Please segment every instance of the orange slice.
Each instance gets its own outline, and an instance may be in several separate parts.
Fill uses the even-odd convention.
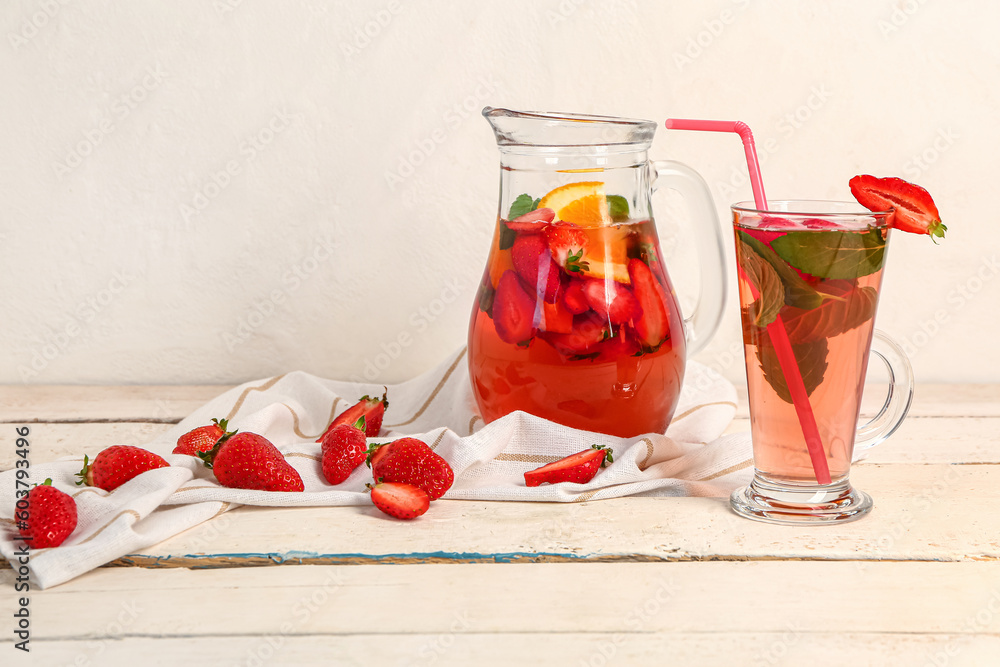
[[[584,227],[595,227],[610,224],[611,220],[609,207],[604,189],[604,183],[599,181],[573,183],[562,186],[551,191],[540,200],[538,208],[549,208],[555,211],[557,219],[575,224]]]
[[[594,278],[611,278],[620,283],[627,284],[631,283],[627,268],[628,259],[627,254],[627,238],[631,232],[630,228],[614,225],[584,230],[588,240],[584,258],[589,266],[583,273]]]

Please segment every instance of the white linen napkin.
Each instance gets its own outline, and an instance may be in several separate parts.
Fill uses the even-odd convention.
[[[360,505],[370,502],[364,484],[371,481],[370,469],[361,465],[346,482],[334,487],[324,481],[319,464],[320,445],[314,442],[332,420],[364,394],[381,394],[382,386],[325,380],[300,371],[247,383],[219,395],[151,443],[105,443],[138,444],[165,457],[173,465],[141,475],[112,492],[75,486],[75,475],[82,466],[82,456],[31,465],[32,483],[51,477],[55,486],[75,497],[79,515],[76,531],[59,548],[32,550],[27,570],[41,589],[62,583],[91,569],[164,540],[239,505],[294,506]],[[460,350],[430,372],[387,389],[390,402],[378,443],[407,434],[425,441],[452,465],[456,479],[446,499],[578,502],[629,495],[722,496],[751,479],[752,463],[749,433],[720,437],[735,415],[737,397],[733,385],[703,365],[689,361],[679,404],[667,433],[621,438],[568,428],[519,411],[484,426],[471,393],[465,349]],[[229,417],[231,428],[258,433],[272,440],[301,475],[306,490],[301,493],[279,493],[225,488],[216,483],[213,473],[192,457],[171,454],[178,436],[215,418]],[[587,484],[562,484],[526,488],[522,473],[593,445],[602,443],[613,448],[615,461]],[[0,473],[0,519],[9,526],[0,535],[0,552],[18,571],[21,542],[14,528],[15,470]]]

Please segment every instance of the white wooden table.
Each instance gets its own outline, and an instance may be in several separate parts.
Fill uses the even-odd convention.
[[[919,386],[910,417],[896,435],[853,469],[852,480],[876,499],[873,514],[861,521],[840,526],[795,529],[751,522],[734,516],[725,498],[624,499],[567,505],[440,501],[418,523],[384,521],[373,508],[240,509],[53,589],[31,592],[32,653],[13,650],[14,573],[0,569],[0,665],[299,665],[608,665],[1000,665],[1000,386]],[[0,387],[0,470],[12,467],[15,426],[30,423],[34,461],[94,451],[111,442],[144,443],[226,388],[220,387],[11,387]],[[730,430],[747,430],[744,409]]]

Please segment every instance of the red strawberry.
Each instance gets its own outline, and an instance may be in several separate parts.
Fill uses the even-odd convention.
[[[574,314],[581,314],[591,309],[587,299],[584,289],[584,281],[580,280],[572,279],[566,288],[563,293],[563,303],[567,309]]]
[[[583,258],[587,243],[587,235],[576,225],[565,221],[558,224],[549,225],[545,230],[545,236],[553,259],[570,274],[577,274],[590,269],[589,264]]]
[[[385,513],[398,519],[409,520],[420,516],[426,512],[429,507],[430,499],[426,491],[410,484],[385,482],[371,486],[371,498],[376,507]]]
[[[300,492],[304,491],[304,486],[298,472],[287,462],[282,454],[272,443],[262,436],[253,433],[243,432],[221,440],[212,450],[198,454],[208,468],[212,468],[219,483],[226,487],[256,490]]]
[[[588,303],[599,316],[614,325],[621,324],[641,315],[641,310],[635,297],[629,289],[613,280],[589,279],[583,283],[583,290]]]
[[[524,232],[528,233],[540,231],[548,224],[554,220],[555,214],[553,210],[548,208],[540,208],[520,216],[511,221],[506,222],[506,226],[510,229],[519,232]]]
[[[115,445],[107,448],[100,452],[91,463],[86,455],[83,469],[76,475],[80,478],[76,485],[96,486],[110,492],[142,473],[158,468],[169,467],[169,463],[160,456],[139,447],[122,445]]]
[[[361,417],[365,417],[365,433],[367,437],[377,437],[380,431],[385,411],[389,404],[387,397],[387,387],[384,391],[382,398],[363,396],[358,402],[336,417],[316,442],[321,442],[334,427],[344,424],[353,426]]]
[[[639,259],[631,259],[628,265],[628,269],[635,295],[641,310],[641,316],[634,319],[633,326],[638,338],[638,342],[647,348],[654,349],[661,345],[669,335],[669,326],[664,297],[661,287],[646,264]]]
[[[579,315],[574,318],[573,330],[567,334],[544,333],[542,337],[562,354],[570,356],[588,354],[594,351],[598,344],[607,339],[610,335],[607,322],[600,319],[596,314],[589,313],[584,315]]]
[[[172,453],[196,456],[198,452],[208,451],[213,448],[220,438],[227,434],[228,420],[213,419],[212,424],[195,428],[179,437]]]
[[[515,241],[511,250],[511,258],[515,270],[527,286],[531,287],[549,303],[554,303],[558,298],[560,290],[562,273],[557,264],[553,261],[545,241],[538,234],[520,234]]]
[[[368,449],[365,433],[365,418],[361,417],[354,425],[340,424],[329,431],[323,439],[321,449],[322,453],[321,462],[322,472],[328,483],[335,485],[344,482],[358,466],[365,462]]]
[[[524,473],[525,482],[528,487],[538,486],[543,483],[553,484],[563,482],[568,482],[584,484],[592,480],[600,468],[613,461],[612,451],[604,446],[595,444],[591,448],[564,458],[531,471]]]
[[[612,331],[612,337],[602,343],[599,348],[601,355],[599,360],[618,363],[619,369],[618,382],[624,381],[622,375],[633,365],[626,362],[627,358],[635,356],[640,351],[640,347],[631,334],[629,326],[622,326]]]
[[[21,537],[27,542],[32,549],[39,549],[60,546],[77,526],[77,507],[74,499],[69,495],[51,486],[52,479],[46,479],[42,484],[34,486],[27,494],[24,507],[19,500],[15,516]]]
[[[521,345],[527,344],[534,335],[534,321],[535,299],[525,291],[516,272],[512,270],[508,270],[503,273],[498,284],[493,304],[493,321],[497,334],[504,342]]]
[[[369,452],[369,461],[372,468],[373,477],[376,481],[397,482],[418,486],[428,493],[432,501],[440,498],[451,486],[454,480],[454,473],[447,461],[433,451],[423,442],[414,438],[402,438],[385,445],[375,445]]]
[[[941,221],[939,212],[931,196],[926,189],[896,177],[878,178],[868,175],[858,175],[851,179],[849,183],[852,193],[860,204],[874,212],[892,210],[896,211],[890,222],[891,227],[907,232],[930,235],[933,239],[944,236],[947,228]]]

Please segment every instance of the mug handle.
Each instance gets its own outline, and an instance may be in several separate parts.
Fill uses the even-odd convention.
[[[694,236],[699,257],[700,271],[700,288],[696,306],[689,316],[683,319],[689,357],[703,349],[714,335],[720,323],[726,299],[727,287],[725,261],[722,233],[713,198],[705,181],[697,172],[683,164],[667,160],[650,161],[651,171],[651,191],[663,186],[678,191],[690,204],[694,224],[709,228],[695,228]]]
[[[873,335],[871,354],[881,359],[886,366],[888,374],[888,391],[884,404],[878,413],[866,423],[857,427],[855,445],[855,453],[871,448],[887,439],[900,425],[907,414],[911,404],[914,386],[912,367],[906,354],[894,340],[877,328]]]

